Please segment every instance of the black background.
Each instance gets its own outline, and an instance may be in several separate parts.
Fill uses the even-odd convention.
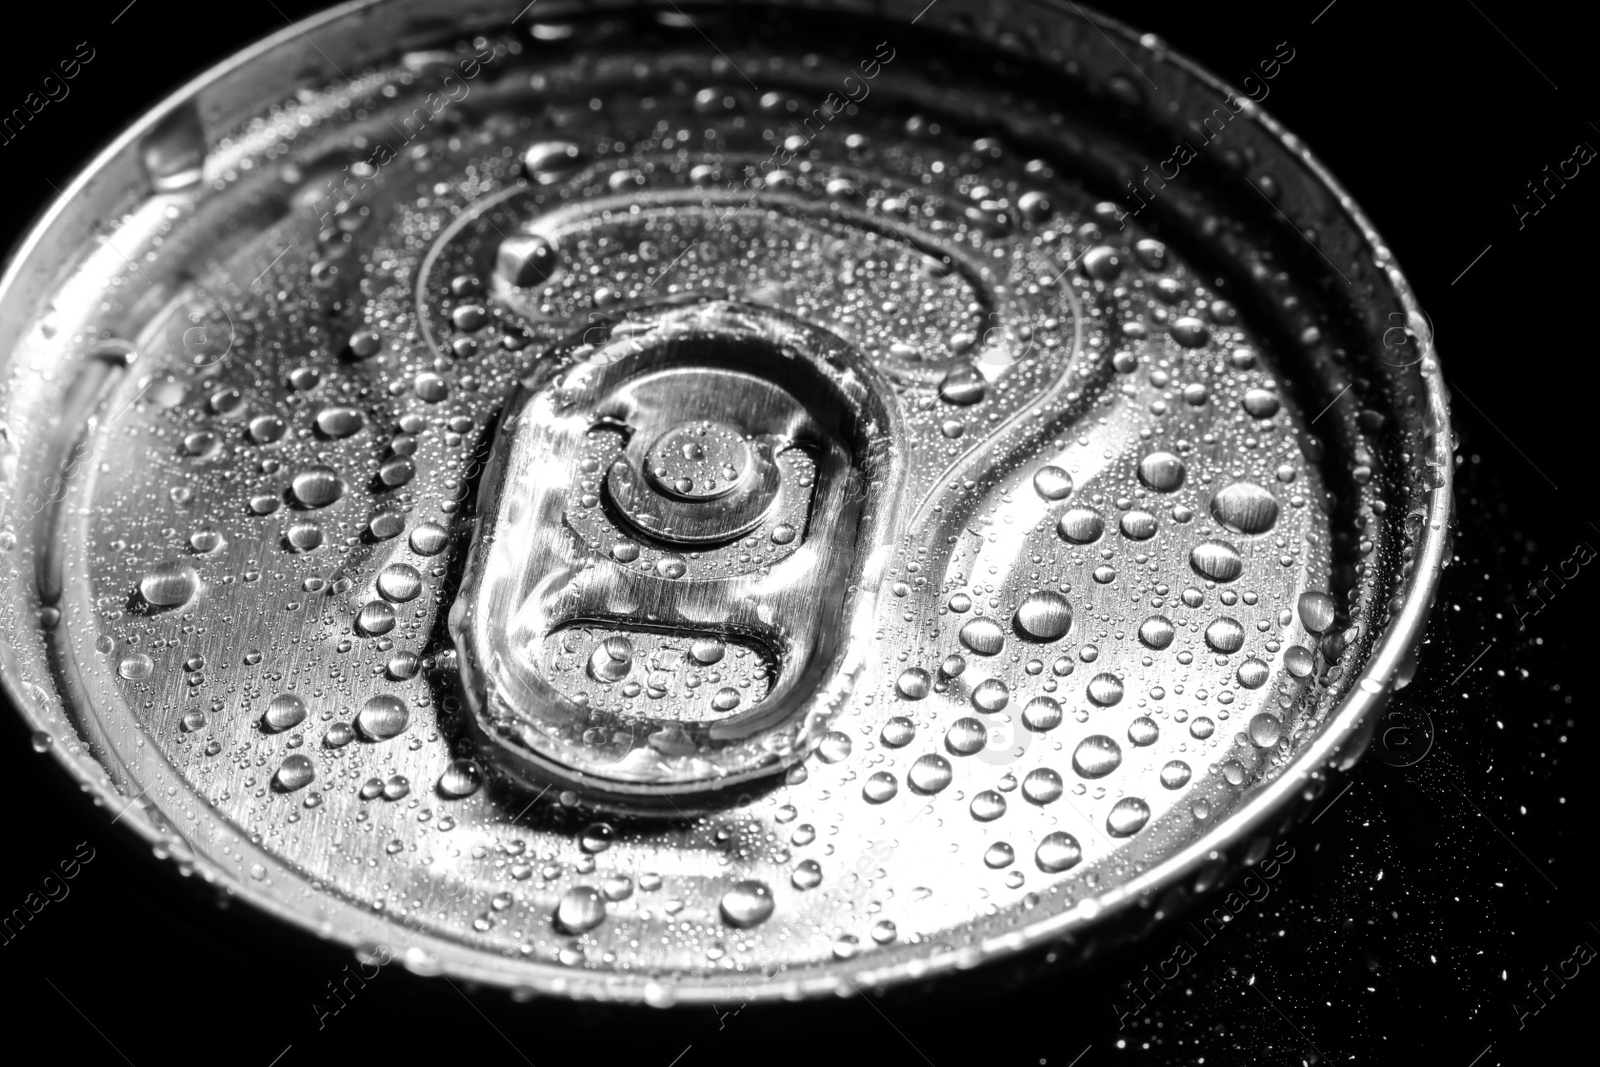
[[[831,1059],[916,1064],[1399,1063],[1423,1054],[1443,1067],[1593,1059],[1583,1026],[1600,990],[1600,963],[1589,964],[1534,1013],[1524,985],[1600,939],[1593,899],[1595,800],[1592,624],[1600,574],[1586,566],[1520,627],[1512,602],[1533,608],[1526,586],[1586,542],[1599,547],[1593,390],[1600,172],[1588,166],[1521,225],[1511,203],[1583,141],[1600,148],[1591,44],[1561,9],[1491,0],[1407,6],[1370,0],[1301,3],[1099,4],[1236,83],[1284,40],[1296,50],[1265,106],[1310,144],[1368,212],[1400,258],[1432,319],[1452,391],[1459,444],[1457,548],[1407,700],[1428,711],[1438,736],[1424,761],[1401,769],[1369,757],[1314,824],[1301,827],[1270,898],[1249,908],[1124,1029],[1111,1005],[1119,984],[1169,955],[1175,931],[1016,990],[981,981],[913,1000],[852,1000],[806,1007],[607,1011],[553,1001],[522,1003],[388,968],[320,1030],[310,1004],[352,958],[185,881],[79,795],[49,757],[34,754],[19,719],[0,714],[0,782],[10,792],[0,846],[0,909],[9,912],[85,840],[96,851],[65,899],[47,906],[0,954],[7,1045],[19,1055],[30,1034],[67,1061],[147,1064],[214,1059],[267,1066],[399,1055],[549,1064],[627,1060],[650,1065]],[[83,40],[97,51],[64,100],[53,102],[1,152],[0,238],[9,245],[90,155],[166,92],[236,49],[321,6],[286,0],[29,5],[33,28],[13,24],[0,74],[0,106],[9,111]]]

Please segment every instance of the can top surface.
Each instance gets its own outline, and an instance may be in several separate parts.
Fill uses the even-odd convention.
[[[1386,247],[1321,167],[1256,107],[1150,38],[1051,4],[637,6],[492,4],[396,1],[335,9],[233,58],[171,98],[94,162],[15,254],[1,291],[0,511],[6,690],[56,756],[181,863],[274,913],[380,959],[519,988],[628,1001],[807,996],[937,974],[1099,927],[1126,931],[1259,852],[1364,744],[1374,704],[1400,685],[1447,553],[1452,440],[1427,323]]]

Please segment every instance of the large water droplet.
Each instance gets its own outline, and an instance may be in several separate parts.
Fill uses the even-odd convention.
[[[289,729],[303,721],[307,715],[307,708],[303,700],[296,694],[284,692],[276,695],[270,700],[266,711],[263,716],[263,723],[270,730],[275,732]]]
[[[1035,641],[1046,642],[1058,640],[1069,631],[1072,620],[1072,608],[1066,597],[1057,592],[1047,590],[1030,593],[1018,607],[1013,621],[1015,628],[1019,634]]]
[[[275,774],[275,784],[281,791],[292,791],[300,789],[311,782],[315,776],[314,767],[309,757],[300,753],[294,753],[285,758]]]
[[[983,749],[987,742],[987,729],[980,720],[970,717],[963,717],[954,721],[947,731],[945,738],[945,744],[952,753],[965,756],[973,754]]]
[[[971,702],[976,709],[986,713],[993,713],[1003,710],[1009,702],[1009,689],[1003,681],[995,678],[989,678],[980,683],[974,689],[971,695]]]
[[[984,790],[975,795],[969,807],[970,814],[976,820],[982,822],[992,821],[1004,815],[1007,805],[1005,798],[998,792],[991,790]]]
[[[888,720],[884,725],[880,733],[880,737],[884,744],[892,748],[898,748],[910,743],[915,738],[915,727],[911,720],[902,716],[897,716]]]
[[[1115,771],[1122,761],[1122,750],[1115,740],[1105,735],[1092,735],[1083,739],[1076,748],[1072,757],[1072,767],[1079,776],[1088,779],[1101,778]]]
[[[740,928],[750,928],[766,920],[773,912],[775,903],[771,890],[763,881],[745,880],[736,883],[722,896],[720,903],[720,911],[725,922],[732,926]]]
[[[882,803],[894,797],[898,791],[898,783],[894,776],[888,772],[879,771],[872,774],[868,779],[863,788],[863,796],[870,803]]]
[[[1072,544],[1089,544],[1101,537],[1104,529],[1104,521],[1098,513],[1089,508],[1075,507],[1064,512],[1058,522],[1058,532],[1063,539]]]
[[[1220,617],[1210,622],[1205,631],[1205,640],[1209,647],[1220,653],[1228,654],[1238,651],[1243,645],[1245,634],[1243,626],[1235,619],[1228,617]]]
[[[563,933],[575,935],[584,933],[600,925],[606,917],[603,895],[595,888],[585,885],[571,887],[559,900],[554,916],[555,927]]]
[[[196,570],[191,564],[181,560],[167,560],[150,569],[139,581],[140,596],[148,604],[157,608],[169,608],[187,603],[199,588],[200,581]]]
[[[950,784],[953,776],[953,770],[948,760],[938,754],[929,754],[921,757],[914,763],[908,772],[907,779],[914,792],[925,794],[934,794],[940,792]]]
[[[901,696],[908,700],[920,700],[926,697],[931,688],[931,678],[928,672],[921,668],[908,668],[902,672],[897,681],[897,689]]]
[[[1035,804],[1042,805],[1052,803],[1063,794],[1063,780],[1057,772],[1048,768],[1040,768],[1029,773],[1022,782],[1022,792],[1026,799]]]
[[[450,762],[438,781],[437,789],[443,796],[451,798],[464,798],[474,793],[481,787],[483,779],[481,770],[474,761],[466,759],[458,759]]]
[[[1162,650],[1170,646],[1175,638],[1175,630],[1170,620],[1164,616],[1154,615],[1144,620],[1139,627],[1138,635],[1142,643],[1153,649]]]
[[[306,508],[320,508],[330,505],[343,497],[344,483],[336,471],[327,466],[313,466],[296,473],[291,480],[291,493],[297,503]]]
[[[1024,724],[1030,729],[1037,732],[1046,732],[1059,725],[1063,717],[1063,708],[1054,698],[1047,696],[1036,696],[1024,707],[1022,715]]]
[[[1074,483],[1069,473],[1060,467],[1048,464],[1036,471],[1033,477],[1033,486],[1040,497],[1048,501],[1064,499],[1073,491]]]
[[[1126,797],[1116,802],[1107,818],[1107,832],[1114,837],[1126,837],[1134,835],[1145,826],[1149,819],[1151,812],[1148,806],[1143,800],[1133,797]]]
[[[1328,630],[1333,624],[1337,607],[1332,596],[1325,592],[1310,591],[1301,594],[1298,600],[1298,613],[1303,626],[1308,632],[1320,634]]]
[[[1091,679],[1087,687],[1087,695],[1092,702],[1100,706],[1112,706],[1120,702],[1124,694],[1124,687],[1121,679],[1113,673],[1101,673]]]
[[[1265,711],[1253,716],[1249,723],[1248,734],[1251,743],[1260,748],[1272,748],[1283,737],[1283,723],[1275,716]]]
[[[995,656],[1004,648],[1004,632],[999,623],[991,617],[979,616],[968,620],[959,630],[959,639],[966,648],[976,654],[984,656]]]
[[[1190,780],[1191,770],[1188,764],[1181,760],[1172,760],[1165,764],[1160,770],[1160,780],[1163,786],[1168,789],[1179,789]]]
[[[1182,460],[1175,454],[1165,451],[1156,451],[1145,456],[1139,461],[1138,474],[1141,481],[1150,488],[1163,492],[1172,492],[1181,487],[1186,477],[1186,468]]]
[[[319,411],[315,418],[315,425],[321,433],[331,438],[346,438],[358,432],[365,426],[365,415],[359,408],[345,406],[330,406]]]
[[[357,725],[365,736],[372,740],[383,740],[394,737],[405,730],[409,722],[409,712],[404,703],[397,697],[386,693],[368,699],[357,717]]]
[[[1273,527],[1279,515],[1279,505],[1271,493],[1262,486],[1248,482],[1236,482],[1227,486],[1213,496],[1210,505],[1211,513],[1221,526],[1235,533],[1254,535],[1265,533]]]
[[[1233,582],[1243,572],[1243,561],[1238,549],[1230,543],[1222,540],[1206,540],[1195,546],[1191,553],[1190,562],[1193,569],[1203,577],[1221,583]]]
[[[1035,861],[1040,870],[1049,873],[1056,873],[1067,870],[1079,863],[1082,858],[1082,851],[1078,841],[1069,833],[1058,831],[1046,835],[1036,848]]]

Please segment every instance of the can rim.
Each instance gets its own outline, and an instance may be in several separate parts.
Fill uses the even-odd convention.
[[[1394,688],[1396,676],[1427,621],[1445,566],[1453,498],[1453,470],[1448,393],[1431,339],[1417,366],[1434,432],[1431,453],[1417,459],[1443,473],[1439,484],[1426,491],[1425,527],[1402,608],[1384,627],[1362,670],[1315,734],[1278,775],[1204,834],[1143,873],[1055,915],[965,948],[879,965],[868,955],[794,976],[763,977],[759,985],[737,985],[746,1001],[792,1000],[822,994],[849,994],[972,967],[1052,941],[1070,939],[1085,927],[1138,904],[1150,908],[1154,895],[1179,883],[1249,840],[1280,836],[1321,790],[1313,785],[1353,766],[1369,742],[1368,717],[1377,715]],[[416,973],[445,975],[519,991],[592,999],[668,1004],[725,1001],[734,978],[749,980],[748,974],[706,975],[670,988],[645,975],[590,972],[537,961],[506,960],[437,934],[415,931],[407,941],[427,946],[428,954],[396,957]],[[77,199],[112,163],[166,118],[226,76],[324,26],[384,5],[387,0],[352,0],[282,27],[203,71],[163,98],[86,163],[12,249],[0,281],[0,295],[15,288],[25,265]],[[240,878],[201,855],[180,849],[195,872],[260,909],[311,933],[356,949],[383,944],[400,924],[345,900],[315,912],[289,906],[286,893]],[[1388,284],[1409,318],[1422,314],[1411,284],[1364,210],[1304,143],[1262,107],[1255,106],[1250,117],[1329,192],[1370,253],[1383,249]],[[124,820],[160,852],[184,840],[161,814],[116,789],[104,765],[83,744],[75,754],[52,742],[50,751],[100,806],[121,810],[113,822]],[[1024,0],[1069,16],[1073,14],[1185,73],[1221,95],[1233,87],[1187,56],[1162,44],[1158,50],[1124,22],[1066,0]],[[33,730],[43,732],[51,723],[8,672],[0,675],[0,688]],[[294,881],[304,876],[266,851],[240,840],[256,860]],[[1282,825],[1265,828],[1275,816]]]

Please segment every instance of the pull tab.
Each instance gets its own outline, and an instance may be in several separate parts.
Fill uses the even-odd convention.
[[[634,316],[610,330],[602,343],[574,343],[549,354],[504,415],[481,491],[477,537],[450,621],[474,718],[504,772],[528,785],[574,788],[592,805],[623,810],[687,811],[704,797],[780,771],[800,759],[820,737],[859,673],[883,554],[903,481],[895,412],[871,368],[842,339],[780,312],[729,301]]]

